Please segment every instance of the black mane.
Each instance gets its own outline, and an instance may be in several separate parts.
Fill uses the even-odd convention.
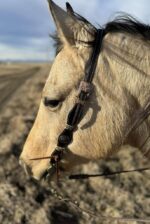
[[[129,34],[141,36],[143,38],[147,41],[150,40],[150,25],[147,25],[140,22],[133,17],[127,14],[122,14],[124,15],[118,16],[113,20],[114,21],[109,22],[103,27],[104,31],[104,34],[111,33],[116,33],[123,32]],[[50,35],[54,41],[54,46],[56,50],[56,55],[60,52],[63,46],[63,45],[60,39],[57,34],[56,32],[54,35]],[[89,22],[81,16],[77,14],[75,14],[78,19],[88,24]]]
[[[105,33],[120,32],[122,32],[134,35],[138,35],[142,37],[146,40],[150,40],[150,25],[147,25],[140,22],[131,16],[126,14],[122,15],[124,16],[120,16],[116,17],[113,21],[107,23],[104,29],[105,31]]]

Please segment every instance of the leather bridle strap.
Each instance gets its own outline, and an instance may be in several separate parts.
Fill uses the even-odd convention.
[[[56,171],[57,165],[60,160],[61,160],[63,153],[67,148],[69,144],[73,141],[73,134],[82,118],[83,118],[84,106],[85,101],[88,99],[91,92],[92,87],[92,83],[95,72],[99,54],[100,54],[102,44],[103,36],[103,30],[98,28],[96,36],[94,49],[92,53],[91,57],[90,57],[85,69],[85,76],[83,80],[81,81],[77,98],[77,101],[72,109],[69,113],[67,119],[67,124],[65,128],[58,138],[57,146],[53,152],[50,158],[50,163],[51,167],[48,170],[48,172],[51,172],[51,168],[54,168],[53,171]]]
[[[129,173],[134,172],[138,172],[149,171],[150,169],[150,167],[143,167],[145,168],[140,168],[129,170],[122,170],[113,172],[109,171],[107,171],[107,170],[102,173],[94,174],[74,174],[69,176],[69,179],[74,179],[76,180],[85,179],[99,177],[113,176],[115,175]]]

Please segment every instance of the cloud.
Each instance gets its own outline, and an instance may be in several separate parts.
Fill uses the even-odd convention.
[[[150,4],[149,0],[131,0],[133,1],[129,0],[124,1],[116,0],[115,0],[115,4],[122,10],[120,11],[124,11],[132,15],[133,17],[134,15],[137,19],[141,20],[146,23],[150,23]]]
[[[48,57],[47,51],[50,50],[51,42],[49,37],[49,33],[50,33],[54,26],[51,21],[46,1],[36,0],[27,0],[25,1],[11,0],[0,1],[0,59],[11,58],[16,60],[24,57],[25,61],[28,57],[29,59],[33,58],[38,60],[41,55],[41,59],[46,58],[46,59],[50,58],[51,54],[50,52],[50,56]]]
[[[41,40],[33,39],[31,40],[32,46],[32,48],[29,44],[29,46],[24,46],[20,48],[15,46],[8,45],[2,44],[0,42],[0,55],[1,55],[0,59],[3,60],[25,60],[33,61],[37,60],[46,61],[50,60],[50,58],[53,58],[53,51],[51,51],[50,47],[47,47],[47,45],[42,45]]]
[[[13,35],[18,34],[19,36],[24,35],[32,36],[33,35],[37,35],[42,36],[47,33],[48,29],[46,28],[50,27],[50,19],[47,7],[47,4],[44,4],[44,1],[36,0],[28,0],[24,1],[12,0],[5,0],[0,3],[0,34],[11,34]]]
[[[150,4],[149,0],[128,0],[124,1],[120,0],[92,0],[87,2],[87,0],[71,0],[69,1],[75,10],[76,11],[90,20],[94,23],[99,23],[102,25],[110,20],[115,14],[117,12],[121,11],[129,13],[132,15],[136,16],[139,20],[142,20],[148,23],[149,22],[150,24]],[[65,8],[65,1],[59,0],[54,1],[62,7]]]
[[[47,0],[8,0],[0,1],[0,59],[4,58],[10,58],[19,59],[19,57],[27,59],[28,58],[40,59],[47,58],[48,53],[46,52],[50,51],[49,58],[53,56],[53,52],[52,43],[49,38],[49,33],[53,33],[54,29],[54,24],[51,18],[48,7]],[[77,12],[85,17],[89,20],[95,25],[99,24],[102,25],[111,19],[112,19],[116,12],[120,11],[124,11],[129,13],[135,16],[141,20],[145,22],[150,23],[150,5],[149,0],[128,0],[124,1],[118,0],[92,0],[87,2],[87,0],[70,0],[70,2],[73,7]],[[55,0],[56,3],[65,9],[65,1],[59,0]]]

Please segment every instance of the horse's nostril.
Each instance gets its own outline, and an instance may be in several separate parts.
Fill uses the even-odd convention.
[[[32,176],[32,171],[30,167],[22,160],[24,159],[20,159],[19,162],[20,165],[24,168],[25,172],[28,176]]]

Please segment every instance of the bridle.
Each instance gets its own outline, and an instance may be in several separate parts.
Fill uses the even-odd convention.
[[[53,174],[58,173],[59,167],[58,169],[58,165],[61,160],[64,153],[67,149],[68,145],[72,143],[73,139],[73,134],[75,131],[78,125],[83,117],[84,105],[87,100],[88,100],[90,95],[92,91],[92,83],[94,76],[99,55],[101,50],[103,37],[104,35],[104,30],[102,29],[98,29],[96,35],[95,42],[94,40],[95,45],[92,53],[86,65],[84,78],[80,83],[77,99],[76,103],[70,111],[67,118],[67,122],[66,126],[60,135],[59,134],[57,145],[52,154],[49,158],[50,158],[50,167],[49,167],[44,175],[47,179],[47,177],[51,177]]]
[[[70,111],[67,118],[67,122],[66,126],[58,138],[57,145],[53,152],[52,152],[51,156],[31,159],[32,160],[50,159],[49,164],[50,162],[50,164],[49,168],[45,171],[41,179],[45,178],[47,179],[51,178],[56,172],[58,178],[59,167],[59,163],[62,159],[63,156],[66,152],[68,148],[68,145],[72,143],[73,139],[73,135],[76,130],[78,125],[82,119],[84,114],[84,107],[85,103],[89,98],[91,94],[93,89],[93,85],[92,83],[94,76],[98,59],[99,55],[101,51],[102,43],[105,32],[103,29],[98,29],[96,33],[96,37],[94,43],[94,48],[92,53],[86,65],[85,70],[85,74],[84,78],[80,83],[77,97],[76,102],[72,109]],[[143,111],[139,114],[140,120],[135,119],[135,122],[133,119],[133,123],[129,129],[124,139],[135,129],[143,122],[143,118],[146,119],[150,114],[150,104],[148,100],[148,106],[145,107],[144,111]],[[91,177],[102,176],[107,176],[105,172],[104,174],[88,175],[74,175],[70,176],[70,179],[83,179]],[[142,168],[134,170],[137,171],[141,172],[146,170],[150,170],[149,166],[148,168]],[[123,171],[119,172],[114,173],[116,174],[123,173],[125,172]],[[107,175],[113,175],[115,174],[109,172]],[[133,170],[130,170],[126,172],[133,172]]]
[[[68,145],[72,143],[73,139],[73,134],[76,130],[78,125],[83,117],[84,107],[85,102],[89,99],[89,97],[92,92],[92,83],[94,76],[98,59],[98,57],[101,51],[102,43],[104,35],[105,35],[104,30],[98,28],[95,40],[95,45],[92,53],[87,63],[85,70],[85,74],[84,78],[80,83],[77,99],[77,101],[73,107],[70,111],[67,118],[67,122],[66,126],[58,138],[57,145],[52,154],[50,157],[40,158],[36,158],[38,159],[36,160],[43,159],[50,159],[50,166],[46,171],[43,176],[46,178],[50,177],[51,178],[56,172],[56,175],[59,170],[59,169],[58,165],[67,149]],[[150,170],[150,166],[146,168],[141,168],[133,170],[128,170],[113,172],[103,172],[105,173],[91,175],[87,174],[72,175],[68,178],[70,179],[85,179],[91,177],[109,176],[123,173],[136,172],[142,172],[148,170]],[[58,199],[68,203],[69,201],[74,207],[79,208],[82,212],[86,212],[89,215],[95,215],[84,210],[80,208],[76,201],[74,203],[73,201],[69,199],[63,198],[63,196],[54,192],[51,193],[55,196],[55,193]],[[141,222],[141,221],[149,223],[149,219],[133,219],[111,218],[109,219],[116,220],[137,221]],[[135,122],[133,126],[131,127],[130,131],[132,131],[138,124]],[[148,114],[146,113],[145,117]]]

